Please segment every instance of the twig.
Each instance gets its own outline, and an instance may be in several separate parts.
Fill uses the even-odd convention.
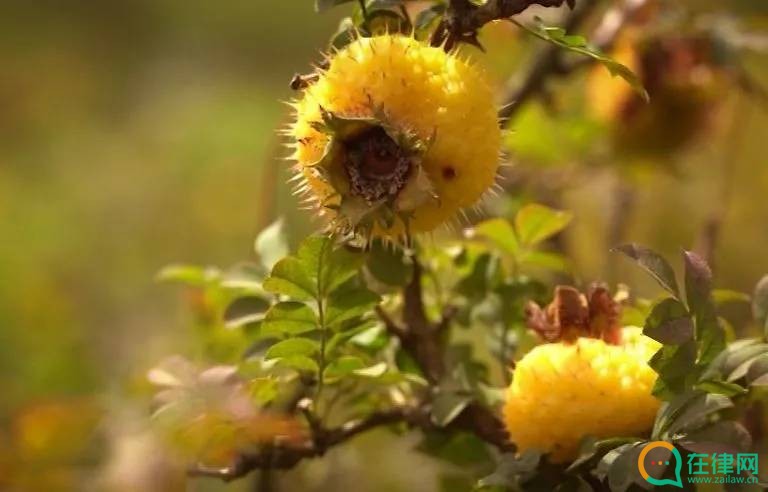
[[[419,422],[420,409],[397,408],[391,410],[374,413],[364,419],[349,422],[337,428],[332,429],[316,428],[310,437],[298,444],[284,445],[275,445],[267,447],[256,453],[241,455],[232,466],[222,468],[199,465],[194,466],[188,470],[188,475],[218,478],[226,481],[230,481],[243,477],[253,470],[270,468],[275,469],[290,469],[304,459],[321,456],[326,453],[328,449],[351,439],[358,435],[378,427],[399,423]]]
[[[550,44],[535,57],[535,61],[521,83],[514,81],[509,84],[509,88],[502,99],[502,105],[499,115],[500,126],[505,127],[515,114],[532,98],[545,93],[549,79],[568,75],[595,62],[594,58],[584,57],[577,58],[568,64],[563,58],[564,54],[560,47]],[[600,23],[591,37],[592,44],[602,51],[609,51],[626,24],[632,20],[639,9],[646,4],[648,0],[627,0],[620,5],[609,9],[604,15]],[[563,27],[569,33],[575,32],[593,12],[599,2],[595,0],[586,0],[568,16]]]
[[[446,14],[435,30],[431,40],[432,46],[443,46],[445,50],[450,50],[459,42],[466,42],[477,45],[477,32],[481,27],[490,22],[507,18],[521,13],[533,5],[537,5],[545,7],[561,7],[564,3],[573,8],[575,0],[491,0],[479,5],[468,0],[450,0]]]

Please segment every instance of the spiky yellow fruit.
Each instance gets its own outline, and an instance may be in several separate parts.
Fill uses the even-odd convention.
[[[646,363],[660,346],[657,342],[643,335],[638,327],[626,327],[621,332],[621,343],[614,345],[599,339],[582,337],[571,343],[557,342],[538,346],[525,355],[515,367],[513,381],[507,391],[504,408],[504,420],[511,439],[521,451],[536,449],[550,454],[550,459],[556,462],[569,461],[576,457],[581,440],[588,435],[598,438],[642,435],[650,430],[660,403],[651,393],[657,375]]]
[[[296,120],[287,132],[295,144],[294,160],[300,190],[307,193],[309,201],[342,228],[393,239],[412,233],[430,231],[452,219],[458,211],[475,204],[494,183],[500,155],[501,135],[492,90],[481,71],[456,55],[403,35],[383,35],[370,38],[360,38],[329,57],[327,69],[320,71],[317,80],[306,87],[302,98],[295,102]]]

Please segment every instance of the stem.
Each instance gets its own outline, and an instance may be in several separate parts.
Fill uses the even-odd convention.
[[[327,246],[335,240],[332,237],[322,245],[318,262],[318,297],[317,301],[318,315],[318,324],[321,332],[320,349],[318,360],[318,385],[315,400],[319,402],[319,398],[324,385],[324,372],[326,361],[326,353],[325,355],[327,336],[327,328],[325,324],[325,286],[323,282],[323,269]]]

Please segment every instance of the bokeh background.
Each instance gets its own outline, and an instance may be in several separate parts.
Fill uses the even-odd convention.
[[[147,464],[142,455],[152,445],[140,440],[143,403],[131,398],[151,363],[191,342],[185,298],[176,290],[153,280],[159,269],[172,262],[228,266],[251,256],[255,234],[278,216],[284,216],[293,241],[314,228],[307,216],[295,211],[276,129],[287,121],[290,77],[310,70],[347,8],[316,14],[310,0],[229,0],[221,2],[185,2],[178,0],[73,0],[67,1],[3,2],[0,17],[0,491],[4,475],[27,473],[29,485],[44,471],[56,470],[46,487],[27,490],[109,489],[94,477],[122,473],[116,462]],[[624,182],[635,191],[634,209],[623,218],[626,238],[648,245],[677,260],[681,248],[695,247],[708,217],[721,212],[722,228],[714,260],[718,286],[748,293],[761,275],[768,272],[768,170],[764,145],[768,132],[768,105],[733,88],[721,95],[731,104],[714,131],[674,158],[675,165],[663,164]],[[556,84],[553,105],[530,104],[512,124],[509,159],[524,176],[536,175],[535,183],[512,184],[517,193],[497,210],[525,200],[545,200],[575,212],[575,221],[563,238],[578,280],[620,279],[642,295],[653,296],[656,289],[635,268],[611,260],[606,239],[618,177],[609,158],[587,163],[579,156],[604,134],[584,116],[584,75]],[[327,490],[347,484],[359,490],[438,490],[430,459],[407,451],[412,443],[374,436],[362,438],[352,451],[333,452],[326,463],[305,466],[302,490]],[[500,89],[541,47],[538,41],[521,38],[511,25],[495,25],[482,34],[489,54],[478,57]],[[727,4],[692,2],[697,9],[728,14],[752,32],[767,32],[768,5],[744,0]],[[761,53],[745,54],[744,64],[757,81],[768,82],[768,59]],[[248,490],[248,482],[227,486],[203,479],[187,485],[190,490]],[[53,427],[73,430],[62,442],[50,442]],[[98,434],[98,452],[83,452]],[[732,183],[723,201],[723,182]]]

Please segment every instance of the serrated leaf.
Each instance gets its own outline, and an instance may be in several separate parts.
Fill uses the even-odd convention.
[[[264,282],[263,286],[266,291],[276,294],[287,296],[293,299],[303,301],[316,299],[318,294],[316,282],[309,276],[305,269],[304,265],[298,258],[292,257],[287,257],[277,262],[272,270],[271,274]]]
[[[588,44],[584,37],[576,35],[568,35],[562,28],[547,26],[539,18],[535,18],[536,25],[532,27],[512,20],[517,26],[543,40],[554,44],[564,49],[593,59],[605,66],[613,76],[619,76],[627,82],[638,94],[644,101],[649,102],[649,96],[636,74],[628,68],[607,55],[597,48]]]
[[[275,304],[266,312],[262,325],[263,332],[272,333],[277,333],[298,334],[311,331],[317,329],[317,320],[314,312],[306,305],[299,302],[287,301]]]
[[[254,244],[254,248],[262,264],[268,271],[272,269],[277,262],[289,253],[286,235],[284,229],[284,223],[282,219],[278,219],[262,231],[257,237]]]
[[[647,248],[633,243],[618,246],[614,250],[622,253],[637,263],[642,268],[650,274],[662,287],[669,292],[676,298],[680,298],[679,290],[676,278],[673,269],[665,259],[657,253]]]
[[[514,220],[515,230],[520,243],[527,246],[533,246],[551,237],[559,232],[567,226],[572,219],[572,214],[569,212],[557,210],[538,204],[528,204],[518,211]]]
[[[263,319],[266,311],[270,308],[270,304],[262,298],[254,296],[239,297],[229,304],[226,309],[223,316],[226,326],[234,328],[258,321]]]
[[[637,465],[639,455],[642,443],[632,443],[616,450],[624,448],[613,460],[608,471],[607,475],[609,487],[612,492],[624,492],[634,484],[639,484],[646,483],[639,473]]]
[[[264,356],[265,360],[281,358],[286,358],[296,356],[311,356],[318,352],[320,346],[317,341],[304,338],[290,338],[285,340],[278,342],[270,347]]]
[[[647,336],[656,340],[663,344],[671,344],[678,345],[693,339],[694,329],[693,322],[689,315],[687,310],[683,304],[676,299],[672,298],[665,298],[653,306],[652,310],[647,318],[642,332]]]

